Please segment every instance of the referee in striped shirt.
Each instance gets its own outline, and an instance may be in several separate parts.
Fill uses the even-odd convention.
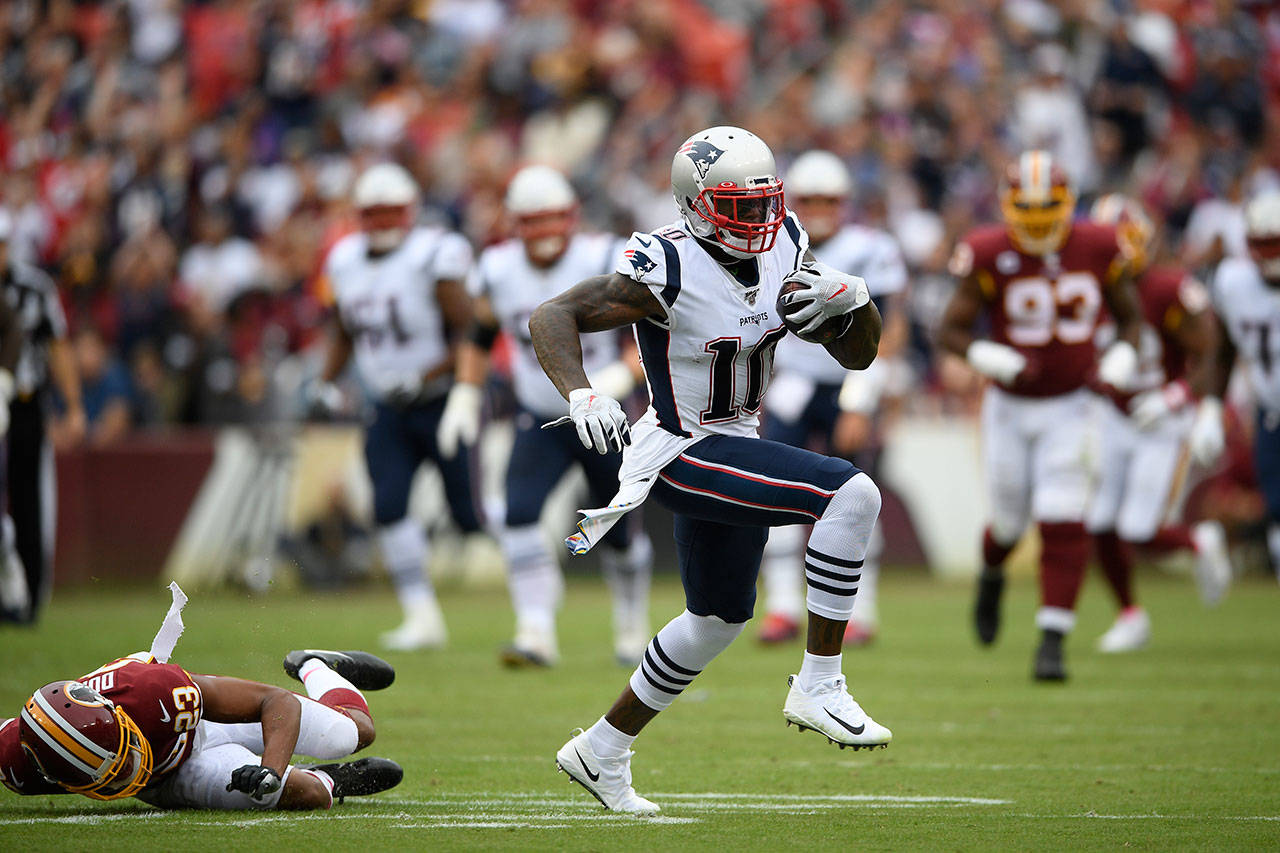
[[[53,453],[46,430],[50,412],[50,388],[55,385],[66,407],[58,428],[66,445],[79,444],[85,436],[86,420],[75,362],[67,337],[67,324],[53,280],[37,267],[13,259],[10,247],[14,224],[10,215],[0,208],[0,294],[16,316],[23,338],[10,389],[0,388],[0,399],[8,396],[9,420],[7,467],[8,515],[12,519],[13,541],[27,580],[28,606],[6,609],[8,620],[33,624],[51,592],[56,511]],[[4,524],[6,540],[9,525]]]

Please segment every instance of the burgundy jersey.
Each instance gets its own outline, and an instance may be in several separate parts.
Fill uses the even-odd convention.
[[[1187,371],[1187,356],[1176,336],[1187,319],[1208,309],[1210,301],[1206,288],[1195,278],[1179,267],[1151,267],[1136,282],[1145,325],[1139,350],[1139,368],[1132,392],[1122,393],[1110,388],[1099,389],[1124,410],[1136,394],[1157,388],[1167,383],[1185,379]],[[1114,339],[1114,330],[1108,326],[1099,337],[1099,345],[1106,346]]]
[[[1112,227],[1081,221],[1073,224],[1069,236],[1059,252],[1044,256],[1028,255],[1016,250],[1003,225],[989,225],[972,230],[957,246],[949,268],[957,277],[976,276],[987,306],[991,340],[1015,348],[1026,357],[1028,366],[1014,383],[1000,386],[1013,394],[1032,397],[1057,396],[1077,389],[1087,384],[1098,360],[1094,339],[1104,308],[1103,288],[1112,286],[1122,275],[1127,264]]]
[[[202,714],[202,694],[187,672],[177,665],[154,663],[144,653],[112,662],[78,679],[121,707],[137,725],[150,746],[152,754],[151,784],[179,766],[190,756],[197,726]],[[20,794],[64,793],[62,788],[48,784],[21,749],[17,719],[0,726],[0,773],[6,786]]]

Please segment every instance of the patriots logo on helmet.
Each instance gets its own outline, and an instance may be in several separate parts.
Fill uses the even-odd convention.
[[[644,276],[656,269],[657,264],[643,253],[634,249],[628,249],[624,252],[624,256],[629,260],[638,276]]]
[[[724,154],[723,150],[703,139],[688,140],[676,153],[683,154],[691,159],[699,175],[699,179],[704,179],[712,165]]]

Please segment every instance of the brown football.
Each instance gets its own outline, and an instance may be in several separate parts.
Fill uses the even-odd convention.
[[[819,344],[826,344],[835,340],[842,332],[846,323],[845,316],[834,317],[826,321],[813,332],[807,335],[802,335],[797,331],[798,325],[791,322],[787,315],[788,306],[783,305],[783,297],[787,294],[806,286],[800,282],[795,280],[784,281],[779,293],[776,309],[788,330],[802,339],[809,342]],[[797,310],[808,302],[803,302],[789,307],[792,310]]]

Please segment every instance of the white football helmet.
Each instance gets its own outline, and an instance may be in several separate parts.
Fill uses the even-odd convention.
[[[543,165],[531,165],[520,170],[512,179],[507,189],[505,204],[507,212],[512,218],[516,234],[524,243],[527,256],[536,265],[547,266],[556,261],[566,249],[577,219],[578,198],[570,183],[562,173],[552,167]]]
[[[380,163],[366,169],[355,182],[353,193],[353,203],[360,217],[362,230],[366,233],[370,249],[376,252],[389,252],[399,246],[413,225],[414,209],[418,200],[418,186],[407,170],[395,163]]]
[[[744,258],[770,250],[785,220],[783,184],[777,173],[776,163],[769,146],[749,131],[734,126],[718,126],[694,134],[678,148],[673,158],[671,174],[672,191],[683,218],[693,234],[703,240],[714,241],[732,256]]]
[[[798,157],[786,174],[786,184],[791,206],[800,218],[814,243],[821,243],[833,236],[840,226],[844,216],[844,207],[852,190],[852,181],[848,170],[837,156],[825,150],[811,150]]]
[[[1246,237],[1250,254],[1264,279],[1270,284],[1280,287],[1280,191],[1270,190],[1260,194],[1250,201],[1245,209]]]

